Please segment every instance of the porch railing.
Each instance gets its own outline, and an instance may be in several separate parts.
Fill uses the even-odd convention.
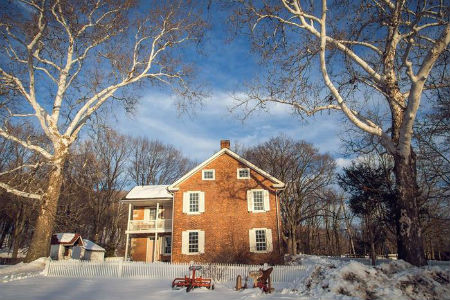
[[[129,223],[128,231],[130,232],[137,231],[170,231],[172,226],[172,219],[160,219],[158,220],[130,220]]]

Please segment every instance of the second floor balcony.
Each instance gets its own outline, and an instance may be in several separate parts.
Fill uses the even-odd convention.
[[[172,230],[172,219],[159,219],[157,220],[130,220],[128,225],[128,229],[126,233],[140,233],[171,232]]]

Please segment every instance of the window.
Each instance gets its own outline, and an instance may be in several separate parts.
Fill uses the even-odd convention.
[[[255,230],[256,249],[256,251],[265,251],[267,250],[266,239],[266,231],[264,230]]]
[[[248,168],[238,168],[237,171],[237,178],[240,179],[249,179],[250,177],[250,169]]]
[[[268,190],[260,189],[250,189],[252,190],[247,190],[247,196],[248,212],[257,213],[262,213],[266,212],[270,210],[270,195]]]
[[[197,230],[192,230],[182,231],[182,237],[181,235],[182,244],[181,253],[187,255],[198,255],[202,253],[205,253],[205,233],[203,230],[195,229]]]
[[[199,193],[190,193],[189,196],[189,212],[199,212]]]
[[[256,211],[264,211],[264,197],[262,189],[257,191],[253,191],[253,203],[254,205],[253,210]]]
[[[202,170],[202,179],[205,180],[214,180],[215,178],[215,170],[213,169],[209,170]]]
[[[144,210],[144,220],[148,221],[151,220],[155,220],[156,218],[156,207],[146,207]]]
[[[189,232],[189,245],[188,252],[191,253],[195,253],[199,252],[199,243],[198,232]]]
[[[269,253],[273,251],[272,234],[272,230],[268,228],[254,228],[249,230],[249,232],[250,252],[257,253]]]
[[[196,215],[203,213],[205,210],[205,193],[201,191],[188,191],[183,193],[183,213],[187,214]]]
[[[166,236],[164,240],[164,254],[170,254],[171,252],[171,236]]]

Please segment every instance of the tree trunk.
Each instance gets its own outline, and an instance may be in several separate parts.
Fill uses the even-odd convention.
[[[333,228],[335,239],[335,255],[341,256],[341,246],[339,233],[337,224],[336,226],[335,224],[334,230]]]
[[[2,231],[2,235],[0,237],[0,248],[2,248],[6,237],[8,235],[12,225],[8,222],[9,223],[4,223],[3,229]]]
[[[419,190],[417,183],[416,162],[415,154],[412,150],[409,159],[405,159],[398,155],[394,155],[395,164],[394,169],[398,193],[397,198],[397,206],[395,207],[397,231],[398,258],[406,261],[416,266],[422,266],[427,264],[424,251],[423,239],[421,229],[419,215],[419,209],[417,201]]]
[[[375,245],[373,237],[371,237],[370,246],[370,253],[372,266],[375,266],[376,264],[376,256]]]
[[[22,203],[19,203],[18,208],[18,214],[15,221],[13,233],[13,244],[12,258],[15,259],[17,258],[19,249],[20,247],[23,236],[24,227],[25,223],[24,208]]]
[[[64,146],[55,147],[55,158],[53,161],[53,169],[50,174],[48,187],[40,203],[40,209],[30,246],[24,261],[29,262],[37,259],[41,257],[49,257],[50,243],[53,232],[57,207],[63,179],[63,168],[68,152],[68,146]]]
[[[288,249],[288,253],[292,255],[296,255],[297,253],[297,245],[296,234],[296,230],[295,226],[291,226],[291,228],[289,236],[287,241]]]
[[[356,254],[353,239],[353,235],[351,229],[351,222],[350,222],[346,213],[346,206],[345,208],[343,197],[340,197],[340,203],[344,218],[346,229],[347,233],[349,237],[350,249],[351,254],[354,255]]]

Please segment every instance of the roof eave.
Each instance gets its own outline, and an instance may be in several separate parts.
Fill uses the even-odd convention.
[[[173,200],[173,197],[160,197],[158,198],[125,198],[120,200],[121,203],[140,201],[149,201],[162,200],[166,201],[169,200]]]

